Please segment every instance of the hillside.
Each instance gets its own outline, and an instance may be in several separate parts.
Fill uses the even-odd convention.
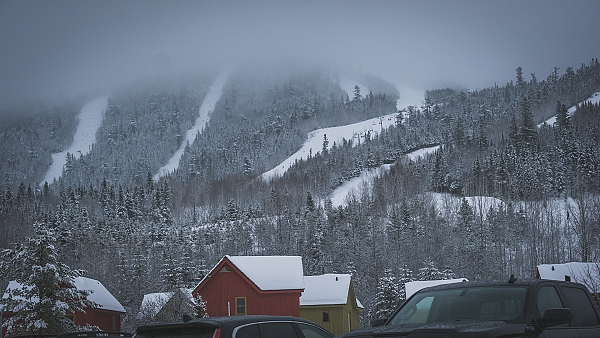
[[[420,106],[397,106],[404,100],[402,88],[371,75],[353,79],[325,68],[258,71],[250,67],[235,68],[226,78],[216,73],[198,74],[174,84],[132,85],[109,94],[103,118],[88,153],[71,147],[77,139],[78,115],[92,98],[49,108],[3,127],[0,133],[0,248],[6,248],[32,234],[33,223],[39,222],[55,229],[59,234],[61,259],[70,266],[87,270],[89,277],[99,279],[127,307],[132,326],[143,295],[196,284],[223,255],[301,255],[307,275],[333,272],[353,274],[357,296],[365,306],[364,321],[375,311],[378,280],[389,267],[400,281],[421,278],[426,274],[466,277],[471,280],[516,276],[531,277],[538,263],[600,260],[600,105],[593,95],[600,90],[600,62],[594,60],[578,69],[568,68],[562,76],[554,71],[544,80],[524,79],[519,66],[515,82],[474,90],[444,88],[426,91]],[[69,152],[59,180],[43,182],[55,153]],[[539,125],[555,115],[556,123]],[[220,95],[211,94],[217,82]],[[202,103],[210,96],[210,108]]]

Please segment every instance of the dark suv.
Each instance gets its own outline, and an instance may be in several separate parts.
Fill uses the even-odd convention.
[[[343,336],[348,338],[369,337],[414,337],[441,338],[468,337],[515,338],[519,337],[576,338],[600,337],[600,314],[587,289],[582,284],[545,280],[519,280],[512,279],[508,282],[466,282],[442,285],[423,289],[416,293],[403,303],[382,326],[357,329]]]
[[[334,335],[312,322],[301,318],[282,316],[233,316],[229,317],[215,317],[190,319],[180,322],[159,324],[137,327],[135,338],[330,338]]]

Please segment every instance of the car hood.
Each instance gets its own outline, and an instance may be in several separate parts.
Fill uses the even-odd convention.
[[[510,334],[517,334],[526,332],[528,328],[526,324],[508,324],[502,321],[486,322],[475,322],[461,321],[459,322],[443,322],[427,324],[388,325],[377,327],[372,327],[362,328],[352,331],[342,337],[404,337],[415,338],[419,337],[436,338],[477,337],[495,337],[499,335]]]

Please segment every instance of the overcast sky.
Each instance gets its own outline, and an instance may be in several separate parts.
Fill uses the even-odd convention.
[[[216,68],[246,57],[273,60],[294,58],[340,65],[345,70],[366,72],[419,89],[430,89],[445,86],[460,86],[473,89],[498,84],[502,85],[514,78],[516,67],[521,66],[528,79],[531,72],[543,80],[556,65],[562,73],[567,66],[579,67],[600,56],[600,1],[556,0],[398,1],[182,1],[172,0],[166,1],[0,0],[0,107],[15,104],[25,99],[76,96],[100,89],[107,91],[114,85],[122,85],[161,71],[177,72],[208,66]]]

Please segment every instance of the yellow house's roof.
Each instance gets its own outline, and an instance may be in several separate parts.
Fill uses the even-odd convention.
[[[305,289],[300,298],[300,306],[329,305],[342,305],[348,303],[348,299],[350,292],[351,275],[347,274],[323,274],[325,275],[313,276],[304,276],[304,285]],[[362,304],[357,300],[356,300],[358,307],[362,309]]]

